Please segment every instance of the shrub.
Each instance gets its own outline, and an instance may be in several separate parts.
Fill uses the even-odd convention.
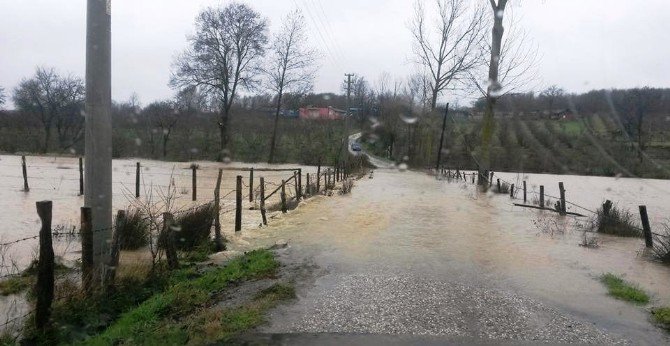
[[[665,236],[661,235],[654,238],[654,246],[652,250],[652,255],[658,260],[666,264],[670,264],[670,231],[666,225],[666,232]]]
[[[496,184],[496,188],[494,191],[495,193],[504,194],[509,194],[510,192],[510,186],[509,184],[505,182],[502,182],[501,181],[499,189],[497,186],[497,182]]]
[[[635,224],[633,214],[626,210],[618,207],[608,200],[596,211],[596,214],[592,222],[593,223],[593,227],[597,232],[607,234],[625,237],[641,237],[642,233],[639,228]]]
[[[652,310],[652,314],[655,320],[662,325],[667,329],[670,330],[670,307],[659,307],[661,308],[656,308]]]
[[[352,179],[347,179],[342,182],[341,194],[349,194],[352,190],[354,186],[354,183]]]
[[[128,212],[125,224],[116,230],[120,232],[120,247],[124,250],[135,250],[148,245],[150,237],[150,223],[139,210],[136,209]]]
[[[175,220],[177,227],[175,231],[175,236],[177,248],[181,250],[191,250],[206,242],[210,239],[211,229],[216,211],[213,203],[209,203],[183,213],[178,216]]]

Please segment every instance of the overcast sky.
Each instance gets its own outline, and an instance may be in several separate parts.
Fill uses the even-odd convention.
[[[645,86],[668,87],[670,83],[670,48],[667,31],[670,20],[670,0],[631,0],[510,0],[520,23],[538,47],[540,59],[538,66],[539,87],[556,84],[570,91],[579,92],[591,89]],[[312,42],[322,53],[321,67],[314,91],[339,91],[345,72],[356,73],[373,82],[385,71],[400,79],[412,72],[411,57],[411,40],[407,25],[412,12],[413,0],[248,0],[249,4],[270,20],[271,30],[275,30],[284,14],[297,6],[303,10]],[[193,21],[198,12],[206,6],[226,5],[227,1],[203,0],[112,0],[113,72],[113,99],[126,100],[135,91],[143,104],[172,96],[174,92],[167,85],[174,55],[186,47],[188,35],[193,33]],[[21,79],[33,74],[36,66],[54,67],[62,73],[71,73],[83,77],[85,62],[85,0],[0,0],[0,85],[10,93]]]

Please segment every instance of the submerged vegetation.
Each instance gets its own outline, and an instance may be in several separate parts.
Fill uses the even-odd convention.
[[[608,200],[596,211],[596,214],[591,221],[591,226],[596,232],[606,234],[624,237],[641,237],[642,233],[635,223],[633,214],[628,210],[618,207]]]
[[[655,237],[654,242],[654,246],[652,250],[652,254],[655,258],[661,262],[666,264],[670,264],[670,230],[667,225],[664,226],[666,230],[665,234]]]
[[[636,285],[630,283],[624,280],[620,277],[611,273],[607,273],[600,277],[601,282],[608,288],[609,295],[618,299],[631,302],[638,304],[645,304],[649,302],[649,297],[646,292],[645,292]]]

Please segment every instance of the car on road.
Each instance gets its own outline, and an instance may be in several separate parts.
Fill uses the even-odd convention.
[[[360,152],[362,149],[360,143],[355,142],[351,144],[351,147],[352,151]]]

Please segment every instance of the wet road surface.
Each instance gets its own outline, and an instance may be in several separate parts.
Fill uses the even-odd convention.
[[[374,178],[360,180],[350,196],[311,199],[287,216],[274,221],[270,227],[246,233],[244,243],[272,243],[278,239],[288,239],[290,246],[279,253],[282,262],[292,264],[309,263],[313,269],[308,279],[297,283],[299,300],[275,310],[271,315],[269,325],[252,338],[286,344],[307,344],[338,340],[350,344],[387,344],[388,336],[396,336],[401,343],[424,343],[485,344],[491,341],[541,343],[636,344],[656,345],[669,343],[667,335],[649,322],[647,312],[642,308],[611,299],[596,279],[604,268],[619,268],[607,251],[587,252],[568,237],[556,238],[531,231],[533,212],[524,211],[513,213],[502,208],[495,198],[477,193],[457,184],[446,184],[422,173],[379,170],[374,173]],[[658,268],[634,257],[620,260],[622,271],[633,261],[662,280],[667,279],[667,268]]]

